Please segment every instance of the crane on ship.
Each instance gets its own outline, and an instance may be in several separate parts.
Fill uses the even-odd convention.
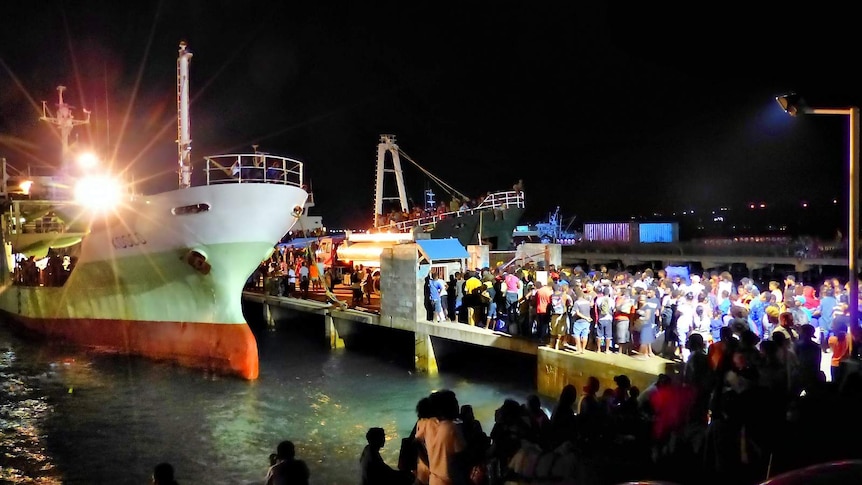
[[[69,137],[73,128],[77,126],[90,123],[91,111],[83,109],[87,119],[79,120],[75,119],[72,111],[74,108],[70,105],[64,102],[63,93],[67,89],[64,85],[57,86],[58,98],[57,108],[53,116],[48,109],[46,101],[42,101],[43,114],[39,119],[58,126],[60,130],[62,147],[61,158],[61,172],[67,175],[71,156],[70,151]]]
[[[374,228],[380,228],[383,224],[380,216],[384,215],[383,208],[385,201],[396,201],[401,210],[408,213],[411,209],[408,204],[401,162],[401,158],[405,159],[438,185],[450,196],[463,201],[470,199],[468,197],[423,167],[400,149],[396,142],[395,135],[389,134],[382,134],[378,145],[377,156],[377,169],[375,181]],[[397,196],[385,196],[384,191],[384,182],[387,173],[394,175],[398,191]],[[386,165],[386,153],[390,154],[391,168]],[[426,190],[426,202],[429,194]]]

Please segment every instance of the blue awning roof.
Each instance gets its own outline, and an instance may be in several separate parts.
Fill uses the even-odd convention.
[[[469,258],[469,254],[464,246],[462,246],[459,240],[454,238],[449,238],[445,239],[421,239],[414,241],[420,246],[422,250],[432,261],[439,260],[448,260]]]

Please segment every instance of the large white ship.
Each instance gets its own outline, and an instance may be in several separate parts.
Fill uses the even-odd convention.
[[[241,312],[241,293],[247,279],[301,215],[308,195],[303,184],[303,164],[297,160],[256,152],[205,157],[202,181],[193,185],[190,157],[188,74],[192,53],[181,43],[178,60],[178,106],[179,188],[152,195],[140,195],[124,189],[112,193],[105,184],[86,186],[88,180],[74,175],[68,168],[53,176],[39,177],[13,174],[3,159],[3,197],[2,236],[7,255],[0,264],[0,310],[7,322],[51,340],[86,346],[99,351],[138,355],[251,379],[259,375],[257,343]],[[55,117],[46,112],[42,118],[59,126],[64,145],[64,163],[69,133],[77,122],[62,98],[62,87]],[[111,210],[103,207],[112,198],[115,204]],[[46,263],[44,270],[36,271],[35,264]]]

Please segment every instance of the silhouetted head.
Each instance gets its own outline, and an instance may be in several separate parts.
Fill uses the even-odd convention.
[[[285,440],[279,443],[276,450],[276,453],[279,459],[285,460],[289,460],[295,458],[295,448],[294,444],[290,441]]]
[[[600,383],[597,377],[593,376],[589,376],[583,390],[584,394],[596,394],[600,388]]]
[[[698,333],[692,333],[688,338],[687,346],[692,352],[701,351],[705,349],[705,343],[702,335]]]
[[[435,416],[439,419],[444,420],[453,420],[458,418],[460,410],[458,401],[456,395],[453,391],[446,389],[433,392],[430,397],[432,405],[434,409]]]
[[[502,423],[511,423],[517,420],[522,415],[522,409],[520,404],[514,399],[506,398],[500,408],[495,411],[495,422]]]
[[[472,405],[466,404],[461,406],[460,413],[461,420],[466,423],[475,421],[475,417]]]
[[[416,407],[417,418],[421,419],[424,418],[431,418],[435,416],[433,405],[429,397],[426,396],[419,400]]]
[[[562,390],[559,398],[558,407],[569,407],[573,406],[577,398],[577,392],[575,386],[571,384],[567,384]]]
[[[528,409],[535,411],[541,409],[541,403],[540,399],[536,394],[530,394],[527,399],[527,405]]]
[[[164,462],[158,464],[154,467],[152,481],[153,485],[171,485],[175,483],[174,472],[173,466],[168,463]]]
[[[619,375],[614,377],[614,381],[620,389],[627,390],[631,388],[631,382],[629,377],[625,375]]]
[[[760,342],[760,338],[750,329],[747,328],[743,330],[740,336],[740,341],[747,347],[751,348],[756,346]]]
[[[383,428],[377,427],[372,427],[367,431],[366,435],[366,439],[369,445],[373,447],[380,448],[384,447],[385,441],[385,432]]]
[[[656,387],[662,387],[669,386],[672,382],[672,381],[669,375],[663,373],[658,375],[656,382]]]

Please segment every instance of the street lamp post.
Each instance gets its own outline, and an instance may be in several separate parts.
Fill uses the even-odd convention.
[[[859,209],[858,205],[859,193],[859,144],[860,138],[859,115],[859,108],[854,106],[843,108],[814,108],[805,106],[801,98],[795,93],[776,97],[778,103],[790,116],[795,116],[800,112],[804,114],[845,115],[849,117],[849,152],[848,157],[849,173],[848,262],[848,282],[849,290],[848,301],[850,322],[855,328],[859,323],[859,294],[857,264],[858,260],[858,252],[857,248],[859,228]]]

